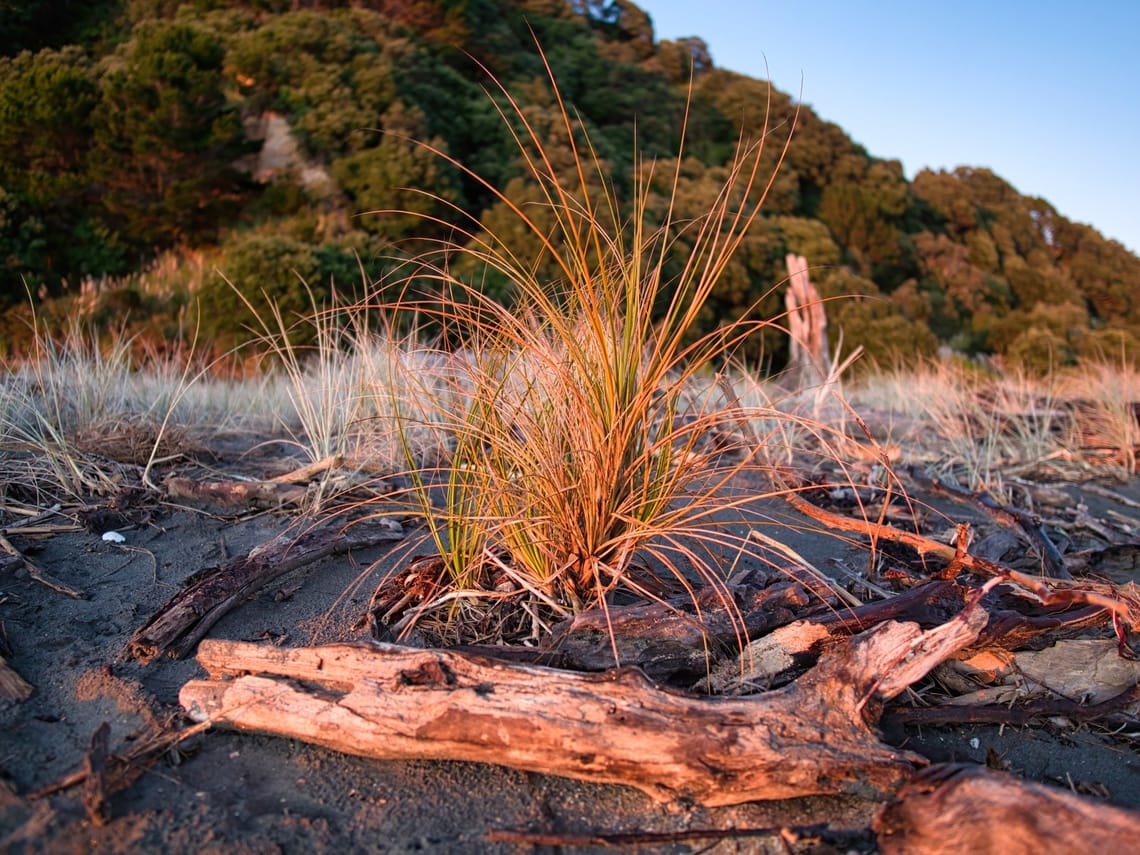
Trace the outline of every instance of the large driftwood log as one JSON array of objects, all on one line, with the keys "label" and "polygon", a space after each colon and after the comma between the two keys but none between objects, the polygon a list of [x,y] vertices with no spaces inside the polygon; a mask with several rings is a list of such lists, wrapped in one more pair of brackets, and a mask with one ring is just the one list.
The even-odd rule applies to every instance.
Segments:
[{"label": "large driftwood log", "polygon": [[247,556],[204,572],[162,606],[132,637],[128,644],[128,652],[145,663],[166,652],[177,658],[187,655],[217,621],[243,600],[271,581],[289,572],[326,557],[402,539],[404,530],[397,522],[383,518],[376,518],[350,525],[343,520],[334,519],[299,532],[290,530],[252,550]]},{"label": "large driftwood log", "polygon": [[197,657],[212,679],[187,682],[180,694],[181,704],[195,716],[228,727],[293,737],[348,753],[382,759],[441,759],[491,762],[565,777],[633,786],[660,800],[692,799],[710,806],[814,794],[843,793],[880,798],[894,791],[923,761],[919,756],[882,744],[874,730],[883,703],[975,638],[987,620],[975,598],[958,617],[925,633],[915,623],[886,623],[856,638],[795,682],[779,690],[746,698],[704,698],[663,691],[633,668],[602,674],[581,674],[497,661],[440,650],[416,650],[390,645],[285,649],[236,642],[204,641]]},{"label": "large driftwood log", "polygon": [[956,855],[963,852],[1009,855],[1036,855],[1047,852],[1068,853],[1086,852],[1119,853],[1134,851],[1140,836],[1140,814],[1099,803],[1041,785],[1020,781],[1012,776],[978,767],[947,766],[930,768],[900,792],[898,801],[883,808],[873,824],[883,855]]}]

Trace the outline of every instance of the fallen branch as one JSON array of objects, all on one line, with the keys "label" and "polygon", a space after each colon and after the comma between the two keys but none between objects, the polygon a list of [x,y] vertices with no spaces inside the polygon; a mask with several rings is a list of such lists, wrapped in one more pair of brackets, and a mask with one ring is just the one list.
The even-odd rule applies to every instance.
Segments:
[{"label": "fallen branch", "polygon": [[935,491],[941,491],[954,498],[975,503],[1000,524],[1021,529],[1041,559],[1043,572],[1051,578],[1072,581],[1072,576],[1058,548],[1044,531],[1040,520],[1018,509],[999,503],[991,496],[966,489],[958,485],[938,479],[926,479],[912,472],[912,477],[924,481]]},{"label": "fallen branch", "polygon": [[350,525],[337,518],[298,533],[290,530],[251,551],[247,556],[201,573],[191,583],[162,606],[132,637],[128,644],[128,652],[145,663],[166,652],[178,659],[188,654],[218,620],[246,598],[271,581],[287,573],[326,557],[402,539],[403,531],[399,524],[385,518],[375,518]]},{"label": "fallen branch", "polygon": [[885,715],[888,725],[991,724],[1027,725],[1035,721],[1056,716],[1061,716],[1077,722],[1098,721],[1140,702],[1140,684],[1108,700],[1095,704],[1084,704],[1064,698],[1046,698],[1015,705],[1008,703],[963,706],[945,705],[926,707],[894,707]]},{"label": "fallen branch", "polygon": [[963,852],[1035,853],[1050,852],[1064,853],[1087,852],[1111,853],[1133,851],[1140,836],[1140,814],[1111,806],[980,767],[960,766],[934,766],[909,783],[899,794],[898,801],[882,808],[873,823],[882,855],[956,855]]},{"label": "fallen branch", "polygon": [[571,673],[462,655],[440,650],[415,650],[387,644],[289,649],[215,640],[203,641],[197,657],[212,679],[187,682],[179,699],[193,717],[229,727],[297,738],[343,752],[381,759],[441,759],[489,762],[577,779],[631,785],[659,800],[692,799],[710,806],[838,792],[882,799],[924,762],[918,755],[886,746],[873,731],[882,703],[974,639],[987,621],[976,596],[962,613],[949,622],[926,633],[913,623],[886,623],[858,637],[794,683],[780,690],[746,698],[700,698],[660,690],[638,671],[624,668],[603,675]]},{"label": "fallen branch", "polygon": [[817,507],[794,492],[790,492],[784,497],[797,511],[835,530],[862,533],[873,540],[898,543],[914,549],[920,556],[932,556],[945,560],[948,566],[940,575],[951,579],[963,571],[998,579],[1014,588],[1017,593],[1047,606],[1093,605],[1107,610],[1132,630],[1140,629],[1140,596],[1134,583],[1122,586],[1088,580],[1075,581],[1049,580],[1010,569],[995,562],[971,555],[963,548],[940,543],[915,532],[903,531],[884,524],[842,516]]},{"label": "fallen branch", "polygon": [[637,666],[654,680],[666,680],[679,675],[694,678],[707,674],[710,663],[726,651],[737,653],[748,639],[761,636],[812,611],[812,606],[826,608],[830,605],[813,595],[799,582],[785,580],[761,589],[738,587],[726,592],[704,591],[695,604],[690,599],[586,611],[555,626],[550,649],[558,655],[558,667],[582,671],[600,671],[619,666]]},{"label": "fallen branch", "polygon": [[[121,754],[108,753],[102,773],[102,788],[106,795],[112,795],[125,789],[135,782],[156,759],[174,750],[182,743],[208,729],[208,724],[199,723],[179,730],[169,728],[155,734],[136,734],[128,739],[131,749]],[[91,771],[85,757],[83,768],[30,793],[27,797],[30,801],[43,800],[52,795],[82,784],[86,785]]]},{"label": "fallen branch", "polygon": [[661,832],[609,832],[577,833],[533,832],[509,829],[492,829],[486,835],[487,842],[505,842],[529,846],[572,847],[627,847],[659,846],[663,844],[702,841],[715,841],[774,837],[788,843],[826,844],[841,852],[867,839],[868,835],[864,830],[833,829],[825,823],[801,827],[778,826],[759,828],[691,829]]}]

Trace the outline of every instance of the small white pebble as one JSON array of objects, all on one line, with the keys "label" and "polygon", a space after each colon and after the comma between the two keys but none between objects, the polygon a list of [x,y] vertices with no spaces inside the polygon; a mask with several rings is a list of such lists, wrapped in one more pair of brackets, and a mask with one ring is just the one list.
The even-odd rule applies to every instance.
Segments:
[{"label": "small white pebble", "polygon": [[980,747],[980,742],[979,738],[975,737],[970,739],[969,743],[972,748],[977,749]]},{"label": "small white pebble", "polygon": [[124,543],[126,539],[121,533],[112,530],[102,533],[102,541],[113,543]]}]

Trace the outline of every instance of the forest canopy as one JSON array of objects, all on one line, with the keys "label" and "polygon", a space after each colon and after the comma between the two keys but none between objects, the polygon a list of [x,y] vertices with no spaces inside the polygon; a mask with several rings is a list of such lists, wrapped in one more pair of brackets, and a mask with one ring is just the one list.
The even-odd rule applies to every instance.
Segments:
[{"label": "forest canopy", "polygon": [[[838,127],[761,81],[715,67],[713,48],[699,38],[657,40],[650,17],[629,0],[246,0],[134,0],[77,4],[61,0],[5,2],[0,44],[0,349],[19,352],[30,296],[41,319],[87,316],[117,330],[167,340],[193,317],[220,347],[249,337],[237,289],[254,301],[267,294],[295,312],[389,276],[422,241],[491,229],[512,240],[510,218],[487,184],[519,203],[534,196],[492,78],[516,99],[533,127],[551,129],[552,157],[559,157],[559,115],[541,52],[620,197],[629,198],[646,163],[660,176],[679,172],[675,216],[698,217],[719,190],[739,140],[769,130],[768,167],[775,168],[784,136],[793,139],[756,224],[723,276],[702,321],[708,329],[740,313],[779,314],[786,253],[806,255],[846,348],[862,345],[877,360],[932,353],[939,345],[1040,370],[1092,356],[1140,359],[1140,257],[978,165],[905,177],[900,162],[871,155]],[[779,365],[782,345],[775,339],[753,343],[747,355]],[[486,271],[472,271],[496,297],[509,301],[512,286]],[[686,249],[683,232],[670,249],[679,259]]]}]

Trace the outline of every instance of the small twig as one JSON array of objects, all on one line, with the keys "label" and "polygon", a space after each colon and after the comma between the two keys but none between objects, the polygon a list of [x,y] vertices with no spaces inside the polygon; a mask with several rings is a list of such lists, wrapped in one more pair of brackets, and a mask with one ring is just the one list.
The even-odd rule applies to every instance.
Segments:
[{"label": "small twig", "polygon": [[827,823],[796,827],[776,826],[755,828],[689,829],[667,832],[611,832],[577,833],[533,832],[510,829],[492,829],[485,835],[488,842],[514,843],[533,846],[574,847],[619,847],[689,842],[703,840],[715,841],[746,838],[779,837],[790,843],[817,842],[845,848],[866,838],[866,832],[850,830],[832,829]]},{"label": "small twig", "polygon": [[85,530],[83,526],[72,524],[38,525],[26,525],[18,522],[0,529],[0,535],[6,536],[16,534],[23,536],[30,536],[49,535],[79,532]]},{"label": "small twig", "polygon": [[313,480],[315,476],[322,475],[332,469],[341,468],[345,463],[344,455],[332,455],[281,475],[268,479],[272,483],[303,484]]},{"label": "small twig", "polygon": [[52,589],[67,596],[77,599],[89,600],[89,595],[84,591],[74,588],[55,578],[41,569],[28,559],[17,549],[11,543],[6,537],[0,534],[0,550],[21,561],[23,569],[31,578]]},{"label": "small twig", "polygon": [[93,825],[103,826],[109,818],[106,801],[108,794],[106,776],[110,727],[108,723],[104,721],[93,734],[83,760],[84,786],[82,800],[83,806]]},{"label": "small twig", "polygon": [[1059,716],[1078,721],[1095,721],[1127,707],[1140,700],[1140,685],[1136,685],[1101,703],[1089,705],[1063,698],[1040,699],[1016,706],[1005,704],[992,704],[965,706],[896,707],[884,714],[885,724],[916,725],[959,724],[967,723],[1024,725],[1041,718]]},{"label": "small twig", "polygon": [[1045,575],[1055,579],[1071,581],[1072,577],[1058,548],[1043,530],[1040,520],[1020,510],[998,502],[990,495],[973,491],[935,477],[928,482],[933,489],[943,491],[954,498],[975,503],[989,514],[996,521],[1006,526],[1019,528],[1026,536],[1042,560]]},{"label": "small twig", "polygon": [[[146,740],[124,755],[108,754],[108,759],[111,763],[110,775],[104,774],[109,779],[105,785],[107,791],[113,793],[133,779],[132,774],[137,774],[137,767],[151,758],[156,757],[175,747],[184,741],[209,729],[213,725],[209,720],[193,724],[183,729],[164,732]],[[85,763],[85,768],[72,773],[29,794],[27,798],[32,801],[41,799],[83,783],[87,780],[89,772]]]},{"label": "small twig", "polygon": [[1140,502],[1132,499],[1120,493],[1093,483],[1087,483],[1081,486],[1082,491],[1105,498],[1127,507],[1134,508],[1140,508]]}]

